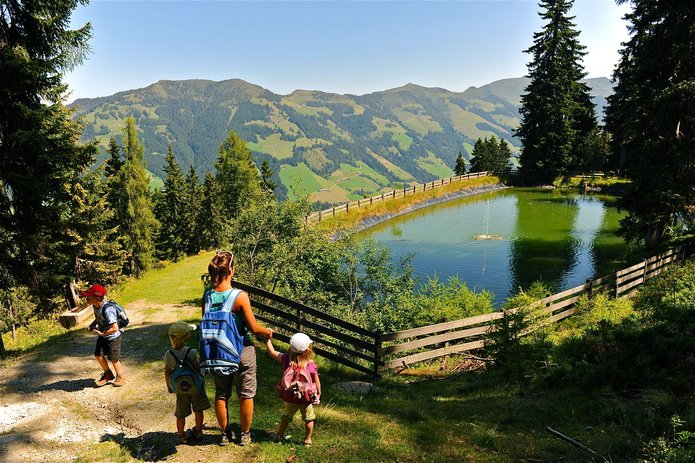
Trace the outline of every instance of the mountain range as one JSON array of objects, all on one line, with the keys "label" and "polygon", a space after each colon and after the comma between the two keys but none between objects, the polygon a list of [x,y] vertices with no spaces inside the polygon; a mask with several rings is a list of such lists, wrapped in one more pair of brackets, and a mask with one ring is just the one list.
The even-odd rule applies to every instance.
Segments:
[{"label": "mountain range", "polygon": [[[476,139],[492,135],[507,140],[516,154],[520,145],[513,132],[520,122],[519,111],[520,97],[529,82],[528,78],[510,78],[458,92],[409,84],[402,87],[364,95],[344,95],[319,91],[297,90],[288,95],[280,95],[238,78],[219,82],[206,80],[160,81],[145,88],[125,91],[99,98],[79,99],[71,104],[85,125],[83,140],[96,139],[104,149],[111,137],[121,138],[126,117],[134,116],[144,146],[147,165],[154,177],[162,177],[167,146],[171,146],[184,173],[192,165],[200,175],[212,169],[221,143],[230,130],[236,131],[252,151],[257,165],[267,159],[274,172],[280,195],[294,196],[310,193],[313,200],[325,203],[338,203],[417,182],[423,182],[452,175],[456,157],[460,151],[468,159]],[[608,78],[594,78],[586,81],[600,117],[612,87]]]}]

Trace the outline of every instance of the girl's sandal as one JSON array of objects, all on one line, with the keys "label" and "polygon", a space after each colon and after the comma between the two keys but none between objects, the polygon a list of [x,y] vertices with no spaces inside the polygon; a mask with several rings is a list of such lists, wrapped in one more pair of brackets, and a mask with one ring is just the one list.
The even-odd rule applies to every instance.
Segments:
[{"label": "girl's sandal", "polygon": [[310,440],[305,440],[304,443],[304,447],[308,448],[312,446],[312,441]]}]

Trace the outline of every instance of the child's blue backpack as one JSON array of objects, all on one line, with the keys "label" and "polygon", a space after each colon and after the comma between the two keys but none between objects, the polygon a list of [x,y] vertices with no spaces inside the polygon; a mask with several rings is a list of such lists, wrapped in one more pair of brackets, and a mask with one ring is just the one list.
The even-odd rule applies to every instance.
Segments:
[{"label": "child's blue backpack", "polygon": [[169,385],[174,393],[184,395],[196,395],[204,391],[204,378],[191,364],[188,359],[188,355],[191,349],[188,346],[182,359],[178,358],[172,349],[168,351],[176,359],[176,364],[169,377]]},{"label": "child's blue backpack", "polygon": [[234,288],[222,304],[212,304],[212,290],[206,292],[204,296],[204,313],[200,325],[200,361],[201,371],[207,374],[230,375],[234,374],[239,368],[241,354],[243,347],[243,338],[238,329],[232,315],[232,308],[237,297],[242,291]]},{"label": "child's blue backpack", "polygon": [[114,307],[116,311],[117,317],[117,321],[119,329],[121,329],[125,327],[129,324],[129,320],[127,315],[124,309],[118,304],[114,300],[110,300],[103,304],[102,309],[102,314],[107,307]]}]

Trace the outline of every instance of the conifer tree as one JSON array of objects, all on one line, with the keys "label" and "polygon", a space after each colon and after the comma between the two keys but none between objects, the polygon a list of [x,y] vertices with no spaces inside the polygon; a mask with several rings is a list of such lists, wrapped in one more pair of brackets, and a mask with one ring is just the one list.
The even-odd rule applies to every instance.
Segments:
[{"label": "conifer tree", "polygon": [[193,255],[199,252],[203,247],[201,243],[201,238],[198,233],[199,227],[199,217],[203,200],[203,188],[201,187],[199,178],[195,168],[191,165],[185,180],[184,189],[183,226],[184,240],[184,249],[188,255]]},{"label": "conifer tree", "polygon": [[171,146],[169,145],[164,168],[166,177],[162,191],[158,195],[158,199],[155,203],[155,214],[160,225],[156,247],[158,259],[176,261],[185,254],[185,242],[189,240],[191,235],[187,233],[187,229],[184,215],[186,211],[185,180],[182,172],[174,156]]},{"label": "conifer tree", "polygon": [[218,189],[218,197],[226,216],[234,218],[246,206],[259,198],[261,190],[259,179],[258,170],[254,162],[250,151],[234,131],[230,131],[219,150],[218,157],[214,165],[217,171],[216,178]]},{"label": "conifer tree", "polygon": [[71,188],[74,199],[75,206],[71,211],[73,228],[69,244],[72,248],[71,254],[74,255],[73,274],[78,281],[91,282],[98,282],[108,285],[117,282],[122,273],[123,266],[126,259],[126,252],[122,247],[119,239],[118,226],[114,218],[115,214],[108,201],[106,191],[108,186],[102,176],[104,170],[103,166],[90,172],[86,171],[80,182],[74,184]]},{"label": "conifer tree", "polygon": [[459,151],[455,164],[454,173],[457,176],[465,175],[466,173],[466,164],[465,160],[461,151]]},{"label": "conifer tree", "polygon": [[149,175],[144,164],[144,149],[137,136],[135,121],[133,117],[127,117],[124,132],[124,145],[125,162],[118,172],[116,182],[118,186],[122,188],[125,195],[125,202],[120,210],[116,208],[116,215],[118,223],[122,231],[123,245],[128,252],[127,273],[137,276],[152,264],[154,251],[154,239],[158,224],[154,216],[152,203],[149,190]]},{"label": "conifer tree", "polygon": [[586,76],[581,63],[585,48],[578,40],[579,33],[572,22],[573,17],[567,16],[574,0],[541,0],[539,5],[543,11],[539,14],[545,23],[542,31],[534,34],[534,44],[525,51],[533,56],[532,61],[528,65],[530,82],[521,98],[521,123],[516,133],[523,145],[520,157],[520,173],[528,181],[535,183],[549,183],[559,176],[567,175],[579,166],[590,137],[595,136],[597,128],[594,106],[590,98],[590,89],[581,80]]},{"label": "conifer tree", "polygon": [[67,88],[62,82],[63,74],[82,62],[89,50],[87,42],[91,35],[90,24],[77,29],[70,29],[70,16],[75,7],[86,2],[75,0],[67,1],[34,0],[30,1],[1,1],[0,13],[0,272],[11,274],[17,285],[27,286],[35,293],[48,296],[66,280],[71,267],[72,257],[63,253],[66,236],[70,226],[65,220],[73,206],[68,186],[76,182],[80,174],[93,162],[96,155],[96,146],[79,144],[81,125],[72,119],[72,112],[63,106]]},{"label": "conifer tree", "polygon": [[621,222],[621,232],[629,239],[644,239],[648,247],[656,245],[665,238],[668,227],[680,221],[692,226],[695,222],[695,88],[695,26],[695,2],[668,2],[652,0],[636,0],[632,11],[626,15],[631,36],[620,51],[621,58],[613,77],[616,85],[614,94],[609,97],[605,124],[613,136],[612,143],[615,152],[622,160],[621,172],[632,181],[631,188],[620,202],[628,212],[628,216]]},{"label": "conifer tree", "polygon": [[270,164],[266,158],[262,162],[260,172],[260,179],[262,190],[263,190],[273,195],[277,188],[277,184],[275,182],[272,178],[274,174],[273,170],[271,169]]},{"label": "conifer tree", "polygon": [[225,238],[229,225],[230,217],[226,216],[222,206],[218,200],[218,184],[214,176],[207,170],[202,189],[202,200],[200,209],[200,213],[198,217],[196,234],[200,240],[200,249],[206,249],[208,250],[217,249],[225,243]]},{"label": "conifer tree", "polygon": [[508,176],[511,169],[510,165],[511,151],[507,142],[502,139],[498,142],[495,136],[493,135],[483,140],[479,138],[475,144],[471,156],[471,172],[489,172],[499,177],[504,178]]}]

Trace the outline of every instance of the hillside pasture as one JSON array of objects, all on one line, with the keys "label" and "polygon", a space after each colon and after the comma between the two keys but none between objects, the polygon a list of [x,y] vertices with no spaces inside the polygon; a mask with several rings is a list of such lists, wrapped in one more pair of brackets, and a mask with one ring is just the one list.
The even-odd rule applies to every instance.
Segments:
[{"label": "hillside pasture", "polygon": [[448,166],[439,158],[435,154],[428,150],[428,157],[422,158],[417,159],[418,165],[422,168],[438,178],[444,178],[449,177],[454,175],[453,170]]},{"label": "hillside pasture", "polygon": [[322,189],[329,189],[333,184],[315,173],[304,163],[300,163],[296,166],[282,165],[279,174],[282,182],[288,189],[288,196],[293,200],[299,197],[316,192]]},{"label": "hillside pasture", "polygon": [[252,142],[248,142],[247,145],[251,150],[268,154],[280,160],[291,158],[293,155],[293,142],[280,139],[281,135],[278,133],[274,133],[265,138],[260,138],[257,143]]}]

